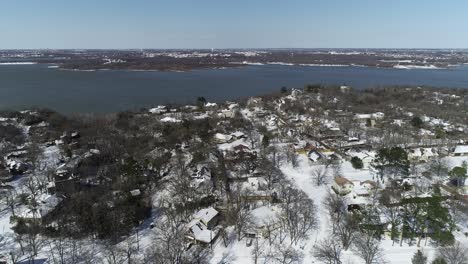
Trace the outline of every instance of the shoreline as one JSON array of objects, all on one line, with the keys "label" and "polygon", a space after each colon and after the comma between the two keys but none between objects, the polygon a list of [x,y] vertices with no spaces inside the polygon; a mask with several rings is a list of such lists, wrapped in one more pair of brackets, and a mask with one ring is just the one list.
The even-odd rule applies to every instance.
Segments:
[{"label": "shoreline", "polygon": [[[414,64],[408,65],[375,66],[356,64],[301,64],[277,62],[269,62],[265,63],[255,62],[244,62],[235,63],[231,63],[232,66],[227,67],[225,66],[212,67],[194,68],[184,70],[170,69],[166,70],[156,69],[136,69],[124,68],[120,69],[106,68],[94,68],[90,69],[70,68],[63,67],[59,65],[52,65],[47,68],[52,69],[56,69],[66,71],[85,72],[108,71],[117,71],[140,72],[174,72],[181,73],[202,70],[221,70],[233,68],[241,68],[251,66],[281,66],[305,67],[328,68],[340,68],[349,67],[377,69],[413,70],[448,70],[461,67],[468,65],[468,63],[453,64],[442,67],[431,64],[429,65],[418,65]],[[8,66],[23,65],[46,65],[50,63],[27,62],[21,63],[14,62],[12,63],[0,63],[0,65]]]}]

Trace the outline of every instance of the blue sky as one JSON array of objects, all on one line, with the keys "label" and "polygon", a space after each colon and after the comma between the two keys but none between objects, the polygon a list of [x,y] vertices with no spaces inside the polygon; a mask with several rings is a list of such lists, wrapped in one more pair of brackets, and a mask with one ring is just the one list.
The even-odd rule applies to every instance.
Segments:
[{"label": "blue sky", "polygon": [[0,0],[0,49],[15,48],[349,48],[468,48],[468,1],[462,0],[260,0],[94,0]]}]

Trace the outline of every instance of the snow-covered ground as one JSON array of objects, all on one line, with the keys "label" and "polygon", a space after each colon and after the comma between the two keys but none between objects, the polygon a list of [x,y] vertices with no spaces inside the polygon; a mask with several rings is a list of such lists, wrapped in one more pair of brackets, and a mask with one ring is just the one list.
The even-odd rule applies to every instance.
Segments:
[{"label": "snow-covered ground", "polygon": [[[329,236],[330,235],[328,213],[322,204],[327,194],[331,189],[331,178],[327,184],[320,186],[316,186],[311,178],[313,167],[305,155],[300,155],[299,167],[294,168],[288,164],[280,168],[286,177],[295,183],[297,187],[303,190],[314,202],[317,208],[319,223],[319,228],[312,232],[307,242],[298,247],[304,254],[303,263],[318,263],[311,254],[311,250],[317,242]],[[384,257],[387,263],[392,264],[411,264],[411,259],[415,253],[420,248],[428,257],[430,261],[433,257],[436,249],[428,243],[421,243],[421,247],[405,243],[401,246],[397,243],[393,243],[388,237],[381,240],[381,245],[384,250]],[[231,263],[235,264],[254,263],[252,255],[253,245],[249,247],[246,246],[246,238],[240,241],[234,240],[226,247],[218,241],[213,251],[212,264],[219,263]],[[349,162],[342,163],[342,175],[352,181],[359,181],[372,180],[372,176],[370,170],[355,170]],[[362,259],[357,256],[350,248],[343,253],[342,258],[343,263],[362,263]],[[452,167],[459,165],[464,161],[468,161],[468,157],[449,157],[447,158]],[[468,245],[468,239],[462,234],[468,230],[462,230],[454,234],[456,239],[465,245]],[[260,259],[259,263],[263,263]]]}]

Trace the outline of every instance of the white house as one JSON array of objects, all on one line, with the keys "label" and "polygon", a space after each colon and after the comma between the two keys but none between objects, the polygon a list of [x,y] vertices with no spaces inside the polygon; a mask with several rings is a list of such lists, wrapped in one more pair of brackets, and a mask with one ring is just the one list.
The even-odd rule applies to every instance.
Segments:
[{"label": "white house", "polygon": [[346,178],[342,177],[338,176],[340,177],[335,177],[334,182],[333,180],[332,188],[336,193],[341,195],[345,195],[352,192],[354,188],[354,183]]},{"label": "white house", "polygon": [[187,232],[185,236],[190,240],[203,243],[211,243],[216,237],[218,233],[218,230],[213,230],[217,223],[219,215],[218,211],[211,207],[202,209],[193,215],[193,220],[187,224],[186,229],[187,227]]},{"label": "white house", "polygon": [[207,243],[211,243],[216,237],[217,236],[217,232],[215,231],[209,230],[207,226],[198,219],[194,219],[189,223],[187,224],[187,228],[188,230],[186,234],[186,238],[190,239],[188,240],[193,240],[197,242]]},{"label": "white house", "polygon": [[214,207],[210,207],[208,208],[202,209],[195,214],[193,215],[194,219],[198,219],[199,220],[208,227],[214,227],[217,223],[217,218],[219,215],[218,211],[213,208]]},{"label": "white house", "polygon": [[154,108],[149,109],[149,113],[156,114],[162,114],[166,112],[167,112],[167,107],[162,105],[160,105]]},{"label": "white house", "polygon": [[219,144],[230,142],[233,138],[234,137],[230,135],[220,134],[222,133],[217,133],[213,136],[215,137],[215,141]]},{"label": "white house", "polygon": [[408,157],[411,161],[412,160],[419,162],[427,162],[431,159],[435,157],[437,155],[436,151],[430,148],[414,148],[416,149],[411,149],[408,153]]},{"label": "white house", "polygon": [[468,156],[468,145],[460,145],[456,146],[452,153],[453,156]]}]

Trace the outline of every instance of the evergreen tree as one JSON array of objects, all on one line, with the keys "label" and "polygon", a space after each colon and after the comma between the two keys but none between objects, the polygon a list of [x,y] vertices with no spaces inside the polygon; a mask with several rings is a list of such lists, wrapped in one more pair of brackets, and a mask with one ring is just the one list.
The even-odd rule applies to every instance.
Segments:
[{"label": "evergreen tree", "polygon": [[438,196],[434,196],[428,200],[427,207],[427,219],[428,229],[432,230],[433,234],[431,236],[433,239],[442,245],[447,245],[453,243],[454,239],[452,232],[455,226],[455,225],[448,209],[442,205],[442,197]]},{"label": "evergreen tree", "polygon": [[420,117],[416,116],[411,119],[411,125],[416,128],[422,128],[424,123]]},{"label": "evergreen tree", "polygon": [[[449,173],[449,174],[452,178],[452,182],[457,186],[463,186],[465,182],[465,180],[467,176],[467,170],[465,167],[461,166],[456,166],[458,167],[454,167]],[[466,167],[466,164],[465,165]]]},{"label": "evergreen tree", "polygon": [[420,250],[418,250],[414,255],[412,259],[412,264],[426,264],[427,262],[427,256]]},{"label": "evergreen tree", "polygon": [[383,148],[379,150],[377,155],[371,165],[373,170],[374,170],[383,182],[383,176],[393,176],[391,177],[400,176],[409,176],[409,165],[408,155],[404,149],[400,147],[394,147],[392,148]]},{"label": "evergreen tree", "polygon": [[351,158],[351,163],[354,169],[361,169],[363,168],[363,164],[362,160],[358,157],[357,158],[356,156]]}]

